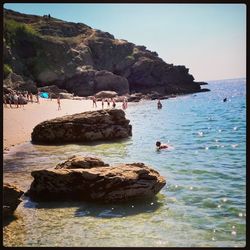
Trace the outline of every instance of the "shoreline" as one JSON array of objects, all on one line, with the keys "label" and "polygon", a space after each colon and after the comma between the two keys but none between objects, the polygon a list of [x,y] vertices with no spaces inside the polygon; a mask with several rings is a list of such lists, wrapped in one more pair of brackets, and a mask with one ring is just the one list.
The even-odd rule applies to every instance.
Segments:
[{"label": "shoreline", "polygon": [[[69,115],[82,112],[98,110],[102,108],[101,102],[97,102],[97,108],[92,107],[92,100],[79,100],[61,99],[61,110],[58,110],[57,99],[44,99],[40,98],[39,101],[41,103],[29,103],[16,109],[13,104],[11,109],[8,104],[6,108],[3,104],[3,149],[4,153],[10,152],[11,148],[17,145],[31,141],[31,134],[35,126],[43,121],[66,115]],[[120,106],[118,103],[118,108]]]},{"label": "shoreline", "polygon": [[[14,107],[10,108],[8,104],[6,108],[3,104],[3,154],[8,153],[11,149],[13,147],[23,143],[30,142],[31,140],[31,134],[35,126],[44,121],[63,116],[67,115],[71,115],[76,113],[80,113],[88,111],[92,111],[102,109],[101,101],[97,101],[97,107],[93,107],[93,102],[89,99],[79,100],[65,99],[61,99],[61,110],[58,110],[57,100],[55,99],[50,100],[50,99],[39,98],[39,103],[34,102],[32,103],[29,102],[25,105],[18,108]],[[167,97],[167,99],[171,98],[176,98],[182,96],[194,94],[193,92],[188,94],[178,95],[172,95]],[[117,105],[116,108],[122,108],[122,102],[116,102]],[[108,108],[105,102],[104,108]]]}]

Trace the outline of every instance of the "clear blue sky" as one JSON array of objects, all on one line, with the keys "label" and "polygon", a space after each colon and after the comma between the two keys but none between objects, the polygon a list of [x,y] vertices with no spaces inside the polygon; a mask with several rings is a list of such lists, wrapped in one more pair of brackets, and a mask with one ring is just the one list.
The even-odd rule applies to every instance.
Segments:
[{"label": "clear blue sky", "polygon": [[83,4],[43,4],[39,3],[27,4],[23,3],[19,4],[9,4],[4,4],[4,8],[11,9],[23,13],[39,15],[49,14],[53,17],[67,21],[84,23],[93,28],[109,32],[115,36],[115,38],[124,39],[139,45],[145,45],[149,50],[156,51],[162,59],[169,63],[176,65],[185,65],[197,81],[202,81],[226,79],[242,77],[246,77],[246,5],[242,4],[120,4]]}]

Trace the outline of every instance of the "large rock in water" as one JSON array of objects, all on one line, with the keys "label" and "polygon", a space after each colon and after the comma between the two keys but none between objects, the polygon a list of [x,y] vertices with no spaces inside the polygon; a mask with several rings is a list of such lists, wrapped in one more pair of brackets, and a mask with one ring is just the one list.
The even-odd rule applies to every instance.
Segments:
[{"label": "large rock in water", "polygon": [[125,114],[123,110],[117,109],[104,109],[106,110],[101,110],[85,112],[72,115],[65,116],[42,122],[35,127],[31,135],[33,143],[48,144],[52,144],[69,143],[78,142],[76,143],[86,142],[98,140],[109,140],[122,138],[126,138],[132,135],[132,126],[128,124],[130,121],[125,118]]},{"label": "large rock in water", "polygon": [[76,162],[86,162],[86,159],[84,159],[73,157],[74,164],[78,165],[77,168],[72,168],[72,165],[67,160],[66,168],[41,170],[32,171],[31,175],[35,178],[26,194],[36,201],[75,200],[91,200],[108,202],[119,201],[125,201],[138,198],[150,198],[157,194],[165,184],[165,180],[158,172],[142,163],[123,164],[115,166],[93,166],[81,168]]},{"label": "large rock in water", "polygon": [[4,219],[5,217],[13,215],[14,212],[17,207],[21,201],[19,198],[21,197],[24,192],[17,188],[16,186],[8,184],[9,183],[4,183],[3,186],[3,215]]}]

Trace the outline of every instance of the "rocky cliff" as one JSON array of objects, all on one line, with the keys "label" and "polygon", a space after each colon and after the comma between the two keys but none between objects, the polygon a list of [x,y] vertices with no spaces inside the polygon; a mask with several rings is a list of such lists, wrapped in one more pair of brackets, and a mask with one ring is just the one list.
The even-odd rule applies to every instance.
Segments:
[{"label": "rocky cliff", "polygon": [[[78,23],[66,22],[52,17],[21,14],[10,10],[4,9],[4,38],[3,42],[4,66],[4,77],[7,79],[9,75],[14,73],[22,77],[23,81],[19,82],[15,88],[19,88],[24,89],[33,86],[32,91],[37,87],[41,87],[49,85],[55,85],[79,96],[88,96],[104,90],[116,91],[120,95],[136,92],[147,93],[154,91],[164,95],[169,94],[175,94],[190,93],[204,91],[199,86],[204,83],[195,82],[193,76],[189,74],[189,69],[184,66],[177,66],[165,62],[159,57],[157,53],[147,50],[145,46],[139,46],[125,40],[117,39],[109,33],[94,29],[82,23]],[[9,80],[4,82],[7,86],[11,84]]]}]

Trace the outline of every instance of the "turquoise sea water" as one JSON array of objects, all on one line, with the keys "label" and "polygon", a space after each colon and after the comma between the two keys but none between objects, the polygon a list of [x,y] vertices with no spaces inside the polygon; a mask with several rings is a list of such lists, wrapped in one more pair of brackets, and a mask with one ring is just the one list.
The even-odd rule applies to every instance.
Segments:
[{"label": "turquoise sea water", "polygon": [[[212,91],[202,93],[187,95],[162,101],[163,107],[160,111],[156,107],[156,101],[144,101],[137,103],[130,103],[125,116],[131,120],[133,136],[128,139],[104,144],[53,146],[39,146],[28,143],[18,146],[8,154],[4,156],[4,180],[27,190],[32,180],[30,174],[31,170],[53,167],[59,162],[74,154],[96,156],[111,164],[122,163],[143,162],[153,167],[165,177],[167,183],[155,199],[142,202],[128,202],[124,204],[110,204],[106,205],[78,202],[49,203],[43,202],[35,203],[26,198],[19,206],[16,211],[18,219],[11,222],[4,228],[4,246],[94,246],[107,247],[111,246],[182,247],[240,247],[245,246],[246,236],[246,79],[241,79],[209,82],[207,87]],[[155,151],[155,145],[156,139],[173,146],[170,150]],[[222,101],[227,96],[227,102]]]}]

